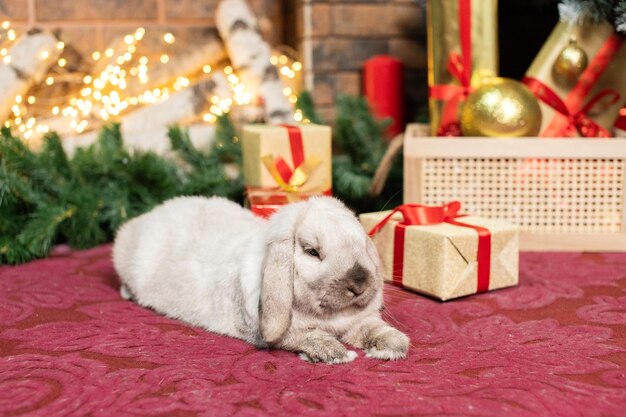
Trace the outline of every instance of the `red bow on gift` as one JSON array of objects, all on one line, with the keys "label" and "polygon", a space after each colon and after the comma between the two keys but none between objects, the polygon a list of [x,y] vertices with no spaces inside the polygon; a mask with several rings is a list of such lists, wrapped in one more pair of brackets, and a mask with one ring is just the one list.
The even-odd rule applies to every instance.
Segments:
[{"label": "red bow on gift", "polygon": [[301,132],[299,127],[291,125],[283,124],[281,126],[287,129],[294,169],[280,156],[275,157],[271,154],[265,155],[260,158],[272,177],[276,182],[279,188],[287,192],[293,193],[301,191],[301,186],[305,184],[314,170],[320,165],[321,160],[316,154],[305,159],[304,152],[304,146]]},{"label": "red bow on gift", "polygon": [[428,206],[417,204],[404,204],[399,206],[394,209],[369,232],[369,236],[373,236],[392,218],[394,214],[398,212],[402,214],[403,220],[398,224],[407,225],[429,225],[442,223],[460,216],[458,213],[461,207],[461,202],[454,201],[442,206]]},{"label": "red bow on gift", "polygon": [[576,129],[583,137],[610,137],[611,135],[607,130],[588,117],[587,113],[600,101],[610,96],[610,100],[604,104],[609,106],[616,103],[621,96],[615,91],[606,89],[599,92],[578,112],[571,112],[563,100],[549,87],[537,79],[530,77],[524,77],[523,81],[535,95],[539,99],[567,118],[569,122],[564,131],[564,136],[572,136]]},{"label": "red bow on gift", "polygon": [[478,234],[477,263],[477,293],[488,291],[490,279],[491,245],[491,232],[487,229],[482,227],[456,221],[455,219],[464,216],[459,213],[462,204],[456,200],[441,206],[428,206],[417,204],[405,204],[397,207],[370,230],[369,236],[373,236],[385,226],[395,213],[401,213],[403,218],[396,226],[394,232],[393,282],[397,286],[403,287],[404,251],[405,230],[407,226],[419,226],[446,223],[462,227],[474,229]]},{"label": "red bow on gift", "polygon": [[[461,102],[463,102],[472,91],[471,86],[471,69],[472,55],[471,32],[471,0],[459,0],[459,34],[461,50],[461,54],[452,51],[449,55],[447,67],[452,76],[458,81],[460,85],[435,85],[430,87],[429,92],[430,97],[438,100],[442,100],[446,101],[443,111],[438,134],[446,134],[446,129],[457,121],[458,117],[458,109]],[[460,132],[452,132],[456,134],[460,134]]]}]

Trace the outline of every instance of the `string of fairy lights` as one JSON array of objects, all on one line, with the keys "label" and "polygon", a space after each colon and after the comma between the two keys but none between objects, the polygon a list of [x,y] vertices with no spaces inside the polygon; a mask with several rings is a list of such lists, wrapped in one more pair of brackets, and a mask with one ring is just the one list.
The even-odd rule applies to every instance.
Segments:
[{"label": "string of fairy lights", "polygon": [[[233,105],[249,105],[254,97],[230,65],[220,65],[217,69],[207,64],[194,73],[178,76],[161,85],[151,85],[150,70],[160,65],[173,65],[174,60],[167,51],[167,46],[176,43],[176,37],[168,32],[159,37],[164,50],[153,56],[140,54],[137,47],[146,34],[145,28],[139,28],[132,33],[125,35],[118,43],[102,51],[94,51],[83,66],[72,66],[64,53],[66,46],[62,40],[55,45],[60,51],[57,61],[51,64],[45,77],[40,84],[32,87],[26,95],[17,95],[11,108],[11,116],[5,121],[4,126],[17,130],[26,139],[42,135],[52,130],[64,130],[63,134],[78,134],[98,128],[105,122],[117,120],[135,108],[161,102],[177,92],[218,73],[225,78],[228,85],[229,96],[214,95],[209,98],[205,112],[199,115],[198,119],[208,123],[214,123],[217,117],[229,111]],[[300,88],[302,64],[280,52],[272,55],[270,61],[276,68],[285,85],[283,93],[292,104],[297,102],[297,92]],[[0,27],[0,56],[5,64],[11,64],[11,47],[19,37],[9,21],[3,21]],[[69,93],[51,96],[46,91],[61,83]],[[302,112],[296,111],[293,118],[299,122],[305,122]],[[41,51],[39,58],[48,61],[51,56],[49,51]]]}]

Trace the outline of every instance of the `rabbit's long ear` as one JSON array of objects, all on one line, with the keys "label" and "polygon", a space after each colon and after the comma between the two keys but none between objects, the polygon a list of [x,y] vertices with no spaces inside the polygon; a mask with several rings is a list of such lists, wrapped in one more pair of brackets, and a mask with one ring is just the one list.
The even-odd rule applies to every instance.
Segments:
[{"label": "rabbit's long ear", "polygon": [[263,340],[270,345],[279,341],[291,324],[293,298],[294,266],[294,255],[295,249],[294,237],[296,225],[302,203],[297,203],[286,206],[270,219],[266,253],[264,261],[259,310],[260,330]]},{"label": "rabbit's long ear", "polygon": [[270,345],[278,341],[288,329],[291,323],[293,296],[293,269],[294,243],[292,239],[269,243],[263,269],[260,310],[260,329],[263,340]]}]

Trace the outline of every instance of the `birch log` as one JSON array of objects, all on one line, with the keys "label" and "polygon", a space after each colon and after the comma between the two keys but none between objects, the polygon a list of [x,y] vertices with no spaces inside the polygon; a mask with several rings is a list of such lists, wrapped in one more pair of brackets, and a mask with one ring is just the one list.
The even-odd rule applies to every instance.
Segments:
[{"label": "birch log", "polygon": [[230,97],[230,93],[227,82],[223,75],[215,73],[212,77],[202,80],[179,92],[172,94],[168,99],[161,102],[135,111],[122,118],[122,128],[128,131],[136,131],[147,130],[156,126],[168,126],[177,123],[184,123],[190,120],[200,117],[209,105],[211,97],[216,96],[220,98],[225,98]]},{"label": "birch log", "polygon": [[265,119],[270,123],[280,123],[293,122],[293,107],[283,93],[284,85],[280,80],[276,69],[270,62],[271,54],[271,48],[261,36],[257,20],[248,6],[245,0],[222,0],[216,9],[216,25],[224,42],[231,61],[247,89],[262,99],[265,111]]},{"label": "birch log", "polygon": [[[113,39],[108,45],[107,49],[102,53],[102,55],[93,65],[90,72],[95,76],[93,77],[97,77],[109,66],[113,66],[120,65],[117,61],[118,58],[128,51],[129,46],[124,40],[124,36],[118,36]],[[107,56],[106,51],[111,50],[110,56]]]},{"label": "birch log", "polygon": [[[147,130],[139,131],[125,131],[122,126],[122,136],[126,147],[132,151],[154,152],[158,155],[169,158],[173,158],[173,155],[168,134],[168,127],[163,127],[159,126]],[[190,139],[193,145],[198,149],[204,152],[208,152],[215,136],[215,126],[208,123],[195,123],[183,127],[188,129]],[[73,156],[78,148],[90,146],[97,141],[99,131],[93,131],[80,135],[64,138],[62,142],[64,149],[69,157]]]},{"label": "birch log", "polygon": [[[190,125],[190,132],[192,143],[201,149],[209,142],[201,137],[207,136],[212,139],[214,132],[209,129],[212,125],[201,123],[194,123],[202,114],[210,104],[211,97],[228,98],[230,94],[226,80],[220,73],[214,75],[170,96],[167,100],[135,111],[121,118],[121,132],[125,145],[132,149],[152,151],[165,156],[169,150],[169,140],[166,135],[168,127],[175,124]],[[96,141],[98,134],[97,130],[80,135],[67,137],[63,141],[66,151],[73,153],[77,147],[88,146]]]},{"label": "birch log", "polygon": [[[103,71],[108,67],[117,66],[116,59],[127,51],[129,45],[124,42],[124,37],[118,37],[108,44],[107,50],[113,51],[110,57],[103,53],[99,60],[94,63],[91,67],[91,74],[94,78],[98,78]],[[48,130],[56,133],[63,137],[71,137],[76,134],[76,128],[71,126],[73,118],[68,116],[58,115],[38,119],[38,125],[47,126]],[[100,121],[95,116],[102,107],[100,103],[95,102],[91,114],[86,117],[90,125],[91,129],[93,126],[100,127]],[[35,132],[29,142],[35,147],[39,146],[44,135],[44,132]],[[82,74],[77,81],[81,83],[83,79]]]},{"label": "birch log", "polygon": [[190,76],[201,71],[204,65],[209,65],[213,67],[228,57],[223,44],[216,33],[212,33],[202,44],[191,48],[185,48],[184,52],[172,55],[170,61],[166,64],[159,64],[150,66],[148,81],[146,84],[134,83],[129,83],[127,89],[127,93],[131,95],[137,95],[146,90],[161,86],[173,84],[173,81],[180,76]]},{"label": "birch log", "polygon": [[31,86],[42,81],[51,65],[56,62],[61,52],[57,47],[58,39],[50,33],[36,29],[32,29],[24,35],[9,49],[10,63],[0,62],[0,120],[5,120],[10,114],[16,96],[25,94]]}]

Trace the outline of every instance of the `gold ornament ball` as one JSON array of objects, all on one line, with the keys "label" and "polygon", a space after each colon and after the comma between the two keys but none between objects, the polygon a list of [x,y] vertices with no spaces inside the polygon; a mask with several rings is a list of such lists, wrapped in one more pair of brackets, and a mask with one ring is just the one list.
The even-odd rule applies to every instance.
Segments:
[{"label": "gold ornament ball", "polygon": [[584,50],[579,47],[575,39],[570,39],[569,43],[559,54],[553,65],[553,76],[556,82],[562,86],[569,87],[575,85],[581,74],[586,68],[588,64],[588,59]]},{"label": "gold ornament ball", "polygon": [[494,78],[471,93],[461,109],[461,129],[464,136],[514,137],[537,136],[541,126],[541,111],[538,101],[526,86],[520,82],[511,79],[501,78]]}]

